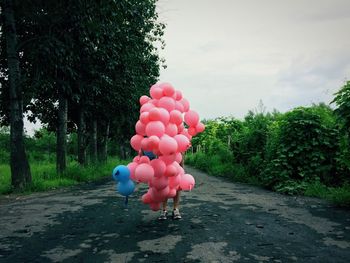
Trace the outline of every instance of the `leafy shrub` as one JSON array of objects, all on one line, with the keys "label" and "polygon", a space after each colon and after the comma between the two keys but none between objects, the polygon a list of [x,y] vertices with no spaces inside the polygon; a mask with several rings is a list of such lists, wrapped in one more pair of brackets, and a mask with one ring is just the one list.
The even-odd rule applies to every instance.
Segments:
[{"label": "leafy shrub", "polygon": [[265,185],[269,187],[282,189],[284,182],[287,186],[292,181],[300,182],[305,181],[313,181],[317,178],[326,184],[337,183],[335,168],[335,159],[338,143],[338,130],[336,129],[335,120],[332,111],[326,106],[321,105],[308,108],[299,107],[285,114],[271,127],[269,139],[266,149],[267,163],[263,180]]},{"label": "leafy shrub", "polygon": [[335,112],[338,119],[340,129],[341,133],[340,142],[340,147],[337,158],[337,165],[339,173],[343,178],[344,181],[350,181],[350,81],[347,81],[343,87],[334,95],[336,95],[332,103],[336,104]]}]

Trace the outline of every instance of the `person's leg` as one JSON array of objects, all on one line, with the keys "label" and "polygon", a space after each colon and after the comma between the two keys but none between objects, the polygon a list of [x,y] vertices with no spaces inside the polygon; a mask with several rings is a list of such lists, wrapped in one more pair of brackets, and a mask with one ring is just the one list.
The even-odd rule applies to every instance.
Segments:
[{"label": "person's leg", "polygon": [[180,191],[177,191],[176,195],[173,199],[173,206],[174,210],[177,209],[179,209],[180,197]]},{"label": "person's leg", "polygon": [[159,215],[158,220],[166,220],[167,218],[167,198],[162,204],[160,216]]},{"label": "person's leg", "polygon": [[162,210],[165,211],[167,210],[167,200],[168,202],[167,198],[162,204]]},{"label": "person's leg", "polygon": [[177,191],[176,196],[173,198],[174,204],[173,203],[174,209],[172,215],[173,215],[173,219],[181,219],[181,215],[179,211],[180,195],[180,191]]}]

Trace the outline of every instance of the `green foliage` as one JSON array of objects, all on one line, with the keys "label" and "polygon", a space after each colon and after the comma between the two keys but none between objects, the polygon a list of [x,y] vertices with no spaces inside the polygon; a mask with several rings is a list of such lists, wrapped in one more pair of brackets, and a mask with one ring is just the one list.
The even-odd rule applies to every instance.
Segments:
[{"label": "green foliage", "polygon": [[[346,164],[350,160],[344,157],[349,151],[346,138],[341,135],[339,123],[332,109],[323,104],[306,107],[298,107],[284,114],[276,112],[270,114],[263,111],[256,112],[250,111],[242,121],[231,118],[221,118],[205,121],[206,131],[193,140],[194,154],[188,154],[186,162],[213,175],[228,177],[236,181],[265,186],[278,192],[292,195],[297,194],[315,195],[339,203],[347,203],[349,190],[346,186],[350,179]],[[326,188],[327,194],[324,193]]]},{"label": "green foliage", "polygon": [[335,110],[336,114],[338,115],[342,122],[342,126],[346,131],[349,135],[350,129],[350,81],[347,81],[344,85],[335,95],[336,95],[332,103],[335,103],[337,107]]},{"label": "green foliage", "polygon": [[208,152],[211,154],[206,154],[202,152],[199,152],[193,155],[189,154],[186,158],[186,163],[192,164],[198,168],[203,170],[213,175],[220,175],[229,176],[232,171],[231,159],[232,161],[233,156],[226,145],[218,139],[213,138],[208,144]]},{"label": "green foliage", "polygon": [[307,108],[299,107],[281,116],[272,127],[269,139],[266,154],[266,167],[263,180],[264,184],[271,188],[280,189],[284,188],[283,184],[291,185],[290,181],[309,182],[318,178],[323,182],[327,184],[334,184],[339,183],[336,172],[335,165],[335,160],[338,143],[338,133],[332,111],[323,105]]},{"label": "green foliage", "polygon": [[11,190],[11,173],[9,164],[8,163],[6,164],[0,164],[0,194],[7,193],[9,193]]},{"label": "green foliage", "polygon": [[10,161],[10,137],[9,130],[5,128],[7,128],[8,127],[2,127],[0,130],[0,164],[5,163],[9,163]]},{"label": "green foliage", "polygon": [[345,184],[339,187],[328,187],[320,182],[321,181],[314,181],[316,182],[306,184],[306,188],[304,193],[306,196],[319,197],[330,201],[336,204],[343,206],[350,206],[350,184],[348,183]]},{"label": "green foliage", "polygon": [[[75,161],[69,162],[65,175],[59,176],[56,173],[56,169],[55,162],[32,162],[31,167],[33,180],[31,185],[26,188],[24,192],[34,192],[52,190],[61,187],[74,185],[78,183],[96,180],[110,176],[112,169],[119,164],[125,164],[127,161],[122,161],[117,158],[110,158],[107,163],[82,167]],[[8,164],[2,164],[0,167],[0,194],[7,194],[12,192],[10,172],[10,168]]]},{"label": "green foliage", "polygon": [[332,103],[336,104],[335,112],[338,118],[340,130],[341,130],[340,145],[340,149],[338,157],[338,164],[340,172],[345,175],[349,178],[350,176],[350,81],[347,81],[343,87],[334,95],[336,95]]}]

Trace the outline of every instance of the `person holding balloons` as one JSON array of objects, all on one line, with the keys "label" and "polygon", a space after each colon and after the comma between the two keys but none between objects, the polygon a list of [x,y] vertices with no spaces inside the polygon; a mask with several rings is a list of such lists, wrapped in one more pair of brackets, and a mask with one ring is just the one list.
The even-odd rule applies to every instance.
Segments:
[{"label": "person holding balloons", "polygon": [[[180,190],[180,186],[177,190],[176,194],[173,198],[173,208],[172,217],[174,220],[178,220],[182,218],[180,212],[179,213],[180,194],[181,188]],[[168,199],[165,199],[162,203],[162,207],[160,215],[158,218],[158,220],[166,220],[168,215],[167,208]],[[139,152],[139,157],[143,156],[147,156],[150,160],[157,158],[157,157],[153,152],[149,151],[145,151],[141,149]],[[182,153],[182,157],[183,157],[180,163],[180,167],[184,167],[184,156]]]},{"label": "person holding balloons", "polygon": [[[198,113],[191,109],[189,103],[183,96],[180,90],[176,90],[170,83],[156,83],[150,87],[150,96],[144,95],[140,97],[140,116],[135,125],[135,135],[131,137],[130,142],[131,147],[139,153],[127,166],[130,172],[130,178],[133,182],[140,183],[145,183],[149,187],[146,193],[142,195],[141,200],[144,204],[148,204],[153,211],[161,211],[159,218],[161,220],[167,219],[167,200],[172,197],[174,201],[172,214],[174,219],[181,219],[181,215],[179,211],[180,195],[180,191],[191,191],[195,185],[195,181],[192,175],[186,174],[183,168],[183,155],[190,146],[192,137],[204,131],[205,127],[200,121]],[[123,196],[129,194],[126,182],[119,184],[118,190]]]},{"label": "person holding balloons", "polygon": [[[178,220],[182,218],[179,210],[180,198],[181,189],[180,186],[177,190],[175,197],[173,197],[173,206],[172,217],[174,220]],[[159,218],[158,216],[158,220],[166,220],[167,218],[168,213],[167,210],[167,205],[168,199],[166,199],[162,204],[162,208]],[[184,154],[182,154],[182,162],[181,160],[180,165],[183,169],[184,167]]]}]

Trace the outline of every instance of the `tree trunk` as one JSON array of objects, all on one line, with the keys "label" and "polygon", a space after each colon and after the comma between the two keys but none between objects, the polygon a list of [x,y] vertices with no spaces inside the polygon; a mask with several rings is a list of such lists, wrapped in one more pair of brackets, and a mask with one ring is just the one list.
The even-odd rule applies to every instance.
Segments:
[{"label": "tree trunk", "polygon": [[58,118],[57,137],[57,156],[56,169],[58,174],[61,174],[65,172],[66,166],[67,140],[66,142],[67,126],[67,118],[68,106],[67,99],[64,95],[63,91],[60,91],[59,94]]},{"label": "tree trunk", "polygon": [[31,183],[32,178],[31,177],[30,169],[24,146],[23,131],[23,110],[22,87],[20,81],[20,77],[19,58],[16,50],[17,44],[17,40],[14,15],[13,4],[11,0],[3,0],[3,5],[1,6],[4,20],[4,32],[6,40],[6,45],[8,65],[9,81],[10,109],[10,138],[11,156],[10,160],[12,185],[16,189],[23,189],[27,184]]},{"label": "tree trunk", "polygon": [[86,165],[86,126],[84,113],[84,109],[83,105],[80,109],[79,113],[78,132],[78,161],[80,165]]},{"label": "tree trunk", "polygon": [[100,162],[107,162],[108,150],[108,141],[109,133],[110,123],[108,120],[107,123],[104,125],[103,126],[100,133],[98,134],[101,134],[99,141],[98,147],[99,159]]},{"label": "tree trunk", "polygon": [[90,158],[92,163],[97,163],[97,120],[95,117],[92,122],[92,126],[91,143],[91,147]]}]

